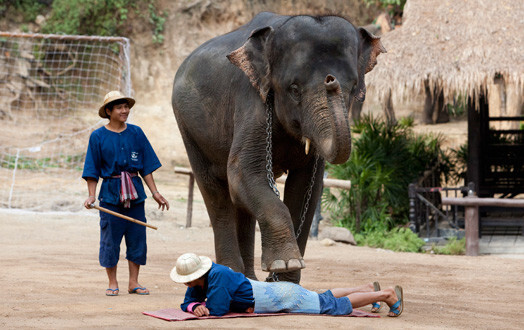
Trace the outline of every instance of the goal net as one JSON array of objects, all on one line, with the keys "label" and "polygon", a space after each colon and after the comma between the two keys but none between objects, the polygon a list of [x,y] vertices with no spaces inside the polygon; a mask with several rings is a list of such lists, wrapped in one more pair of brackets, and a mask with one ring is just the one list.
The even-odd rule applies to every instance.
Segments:
[{"label": "goal net", "polygon": [[127,95],[133,95],[130,77],[129,42],[127,38],[32,34],[0,32],[0,209],[19,209],[44,212],[53,211],[78,211],[82,209],[87,190],[85,182],[81,177],[89,136],[93,130],[105,124],[106,120],[99,118],[97,109],[102,103],[104,95],[111,90],[119,90]]}]

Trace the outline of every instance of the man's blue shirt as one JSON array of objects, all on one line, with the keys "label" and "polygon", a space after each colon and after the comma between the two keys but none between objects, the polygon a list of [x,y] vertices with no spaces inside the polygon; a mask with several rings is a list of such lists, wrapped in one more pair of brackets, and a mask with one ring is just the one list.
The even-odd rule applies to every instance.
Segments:
[{"label": "man's blue shirt", "polygon": [[[120,204],[120,178],[112,178],[112,176],[120,175],[123,170],[131,173],[138,172],[142,178],[162,166],[147,138],[140,127],[128,123],[126,129],[119,133],[113,132],[104,127],[102,127],[92,132],[89,141],[82,177],[83,179],[91,178],[97,181],[100,177],[104,179],[101,186],[99,194],[99,201],[115,205]],[[138,194],[138,199],[132,201],[132,204],[142,203],[146,198],[144,187],[140,178],[137,176],[132,178],[133,182]]]},{"label": "man's blue shirt", "polygon": [[184,301],[180,308],[186,312],[189,304],[193,302],[206,302],[206,307],[209,309],[210,315],[219,316],[225,315],[228,311],[239,312],[245,312],[247,308],[254,306],[254,298],[251,284],[247,278],[241,273],[235,272],[228,267],[218,264],[212,263],[212,267],[207,274],[205,280],[204,288],[198,286],[187,289]]}]

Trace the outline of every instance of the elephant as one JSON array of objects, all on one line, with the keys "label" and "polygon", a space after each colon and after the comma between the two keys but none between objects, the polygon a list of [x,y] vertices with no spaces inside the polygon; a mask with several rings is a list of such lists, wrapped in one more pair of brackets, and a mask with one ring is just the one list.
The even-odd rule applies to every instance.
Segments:
[{"label": "elephant", "polygon": [[[347,162],[351,149],[351,136],[347,112],[354,98],[362,102],[365,95],[364,75],[375,66],[377,56],[385,50],[379,39],[362,28],[357,28],[344,18],[335,15],[313,16],[302,15],[286,16],[262,11],[249,22],[232,32],[211,39],[194,50],[182,63],[176,73],[172,93],[172,106],[195,178],[203,197],[213,230],[216,261],[255,280],[254,265],[256,222],[258,222],[262,244],[261,269],[271,274],[270,278],[300,283],[300,269],[305,268],[304,255],[311,223],[317,202],[321,195],[325,161],[335,164]],[[274,180],[287,172],[283,200]]]}]

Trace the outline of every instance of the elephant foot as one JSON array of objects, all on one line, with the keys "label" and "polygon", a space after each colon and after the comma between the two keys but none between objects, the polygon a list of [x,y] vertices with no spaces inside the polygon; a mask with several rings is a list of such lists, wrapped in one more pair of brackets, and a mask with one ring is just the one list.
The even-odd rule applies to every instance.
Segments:
[{"label": "elephant foot", "polygon": [[296,284],[300,284],[301,274],[301,270],[294,270],[296,271],[292,271],[283,273],[270,273],[270,275],[264,280],[267,282],[278,282],[282,281],[296,283]]},{"label": "elephant foot", "polygon": [[269,268],[268,268],[266,263],[263,262],[261,266],[263,271],[272,272],[280,272],[280,273],[293,271],[298,270],[305,268],[305,264],[303,259],[290,259],[287,263],[283,260],[274,260],[271,264]]}]

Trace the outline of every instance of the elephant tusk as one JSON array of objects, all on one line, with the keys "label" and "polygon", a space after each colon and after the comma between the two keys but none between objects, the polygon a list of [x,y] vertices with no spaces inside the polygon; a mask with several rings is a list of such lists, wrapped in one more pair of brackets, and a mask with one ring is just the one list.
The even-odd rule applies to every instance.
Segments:
[{"label": "elephant tusk", "polygon": [[306,138],[305,145],[305,154],[308,155],[310,147],[311,140],[308,138]]}]

